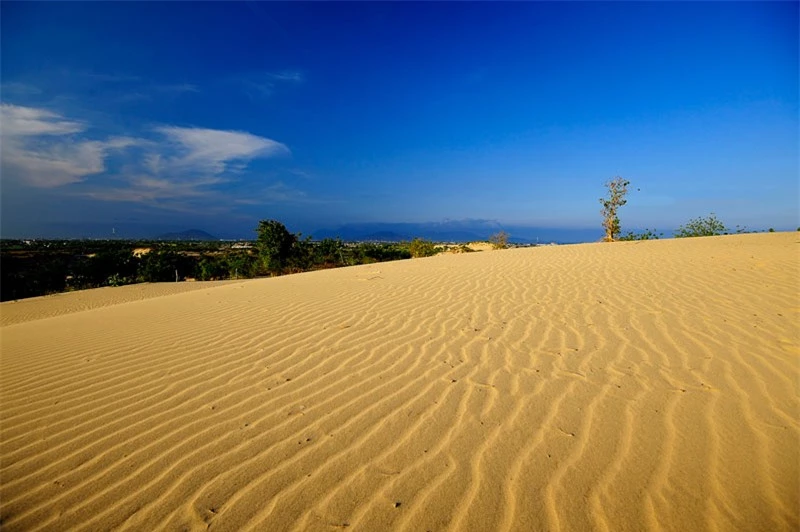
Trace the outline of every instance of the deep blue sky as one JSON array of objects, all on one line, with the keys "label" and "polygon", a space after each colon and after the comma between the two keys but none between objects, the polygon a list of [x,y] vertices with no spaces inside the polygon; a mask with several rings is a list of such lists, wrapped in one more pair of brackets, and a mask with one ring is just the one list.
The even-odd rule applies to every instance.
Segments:
[{"label": "deep blue sky", "polygon": [[222,236],[250,236],[258,218],[276,218],[305,233],[350,222],[419,222],[474,218],[518,225],[599,228],[602,183],[619,174],[631,181],[634,189],[620,215],[624,228],[654,227],[667,233],[690,218],[714,212],[730,226],[794,228],[800,223],[798,179],[798,3],[299,3],[71,3],[3,2],[0,8],[2,130],[2,237],[72,234],[75,230],[105,235],[114,226],[133,233],[198,227]]}]

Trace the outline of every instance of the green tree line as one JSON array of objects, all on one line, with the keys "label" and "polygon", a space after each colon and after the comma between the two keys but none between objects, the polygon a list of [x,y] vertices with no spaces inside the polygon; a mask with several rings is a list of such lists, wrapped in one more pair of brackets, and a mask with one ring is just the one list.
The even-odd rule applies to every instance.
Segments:
[{"label": "green tree line", "polygon": [[[432,255],[442,250],[429,241],[420,239],[402,243],[346,243],[337,238],[318,241],[289,232],[283,224],[274,220],[263,220],[256,229],[257,239],[254,247],[247,249],[234,249],[229,243],[213,242],[82,241],[78,240],[50,241],[3,241],[0,251],[0,301],[25,298],[73,290],[147,282],[172,282],[193,279],[204,281],[248,278],[280,275],[305,271],[380,262]],[[147,248],[150,252],[134,255],[135,248]]]}]

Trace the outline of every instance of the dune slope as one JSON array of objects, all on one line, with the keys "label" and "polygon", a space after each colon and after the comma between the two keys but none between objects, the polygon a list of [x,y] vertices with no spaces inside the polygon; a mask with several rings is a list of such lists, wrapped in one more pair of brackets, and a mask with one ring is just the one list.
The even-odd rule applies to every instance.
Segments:
[{"label": "dune slope", "polygon": [[86,294],[65,294],[56,313],[49,298],[38,298],[0,328],[0,519],[7,530],[53,529],[376,530],[797,530],[800,525],[800,419],[798,398],[800,339],[800,234],[780,233],[676,240],[549,247],[452,255],[201,287],[189,291],[113,304],[68,303]]}]

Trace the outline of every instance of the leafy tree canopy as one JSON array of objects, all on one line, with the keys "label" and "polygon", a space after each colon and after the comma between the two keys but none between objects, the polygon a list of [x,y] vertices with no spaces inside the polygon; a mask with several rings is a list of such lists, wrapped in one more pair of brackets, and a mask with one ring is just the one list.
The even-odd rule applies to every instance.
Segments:
[{"label": "leafy tree canopy", "polygon": [[291,256],[293,246],[298,238],[295,235],[289,232],[283,224],[275,220],[261,220],[256,230],[257,234],[257,245],[262,264],[266,271],[275,274],[281,273],[286,267]]}]

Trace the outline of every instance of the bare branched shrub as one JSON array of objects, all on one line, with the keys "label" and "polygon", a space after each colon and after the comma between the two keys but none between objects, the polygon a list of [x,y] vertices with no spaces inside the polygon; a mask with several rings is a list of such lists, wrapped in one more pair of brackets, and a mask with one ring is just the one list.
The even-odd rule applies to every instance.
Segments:
[{"label": "bare branched shrub", "polygon": [[490,236],[489,241],[493,248],[494,249],[503,249],[507,248],[508,244],[508,240],[510,235],[504,231],[500,231]]},{"label": "bare branched shrub", "polygon": [[599,199],[602,205],[601,213],[603,217],[603,227],[605,231],[604,241],[609,242],[617,240],[620,233],[620,222],[617,213],[618,209],[626,204],[626,197],[630,182],[618,176],[605,184],[608,189],[608,197]]}]

